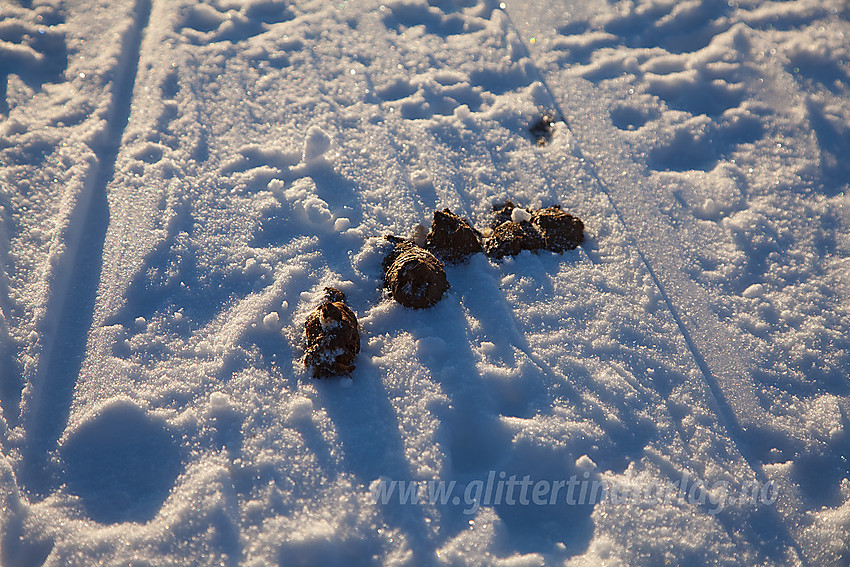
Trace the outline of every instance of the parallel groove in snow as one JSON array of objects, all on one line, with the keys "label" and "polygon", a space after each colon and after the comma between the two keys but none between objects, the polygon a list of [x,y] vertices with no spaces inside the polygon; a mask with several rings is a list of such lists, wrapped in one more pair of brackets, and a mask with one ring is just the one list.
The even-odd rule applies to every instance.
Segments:
[{"label": "parallel groove in snow", "polygon": [[48,318],[56,322],[47,330],[37,371],[23,416],[27,437],[23,458],[21,480],[33,495],[44,497],[52,488],[50,455],[66,424],[71,401],[83,359],[100,275],[104,240],[109,222],[107,188],[114,176],[115,165],[131,109],[141,43],[151,10],[150,0],[137,0],[134,10],[135,20],[127,31],[119,60],[116,65],[112,97],[104,144],[93,149],[97,158],[70,215],[63,253],[52,274],[50,298],[47,308]]}]

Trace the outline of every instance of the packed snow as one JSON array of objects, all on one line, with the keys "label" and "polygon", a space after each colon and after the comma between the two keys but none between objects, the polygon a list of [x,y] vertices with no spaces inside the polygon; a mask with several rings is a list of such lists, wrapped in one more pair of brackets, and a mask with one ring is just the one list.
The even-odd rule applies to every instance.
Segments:
[{"label": "packed snow", "polygon": [[[843,0],[515,0],[4,0],[0,10],[0,565],[39,565],[848,565],[850,561],[850,60],[850,9]],[[563,253],[527,251],[495,261],[480,253],[445,269],[450,288],[433,308],[407,309],[388,296],[381,267],[391,234],[423,243],[434,211],[447,208],[484,230],[498,205],[516,202],[514,222],[528,221],[528,210],[557,205],[585,223],[584,244]],[[304,323],[327,287],[340,289],[359,322],[361,348],[350,376],[316,379],[304,362]]]}]

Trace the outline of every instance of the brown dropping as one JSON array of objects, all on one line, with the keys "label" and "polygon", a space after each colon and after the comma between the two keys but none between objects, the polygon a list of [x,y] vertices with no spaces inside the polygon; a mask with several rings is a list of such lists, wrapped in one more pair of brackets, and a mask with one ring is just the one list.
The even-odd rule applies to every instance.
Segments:
[{"label": "brown dropping", "polygon": [[584,240],[584,225],[580,219],[561,210],[559,204],[550,207],[533,211],[531,223],[539,232],[544,242],[544,248],[558,253],[574,249]]},{"label": "brown dropping", "polygon": [[305,325],[305,350],[304,363],[313,368],[313,375],[317,378],[338,375],[349,375],[355,368],[353,362],[360,349],[360,339],[356,317],[352,311],[345,303],[345,295],[335,288],[326,287],[324,297],[321,303],[307,318]]},{"label": "brown dropping", "polygon": [[417,308],[427,308],[439,302],[445,291],[449,288],[443,264],[433,254],[409,241],[400,241],[391,237],[390,240],[397,242],[396,246],[390,253],[384,261],[385,274],[385,285],[394,299],[406,307]]},{"label": "brown dropping", "polygon": [[544,248],[544,241],[537,229],[528,221],[519,222],[507,221],[495,227],[485,243],[485,253],[492,258],[500,259],[507,255],[515,255],[524,250],[538,250]]},{"label": "brown dropping", "polygon": [[467,257],[482,250],[478,231],[473,228],[467,219],[461,218],[446,208],[442,211],[435,211],[431,227],[425,241],[425,248],[447,263],[456,263],[464,261]]},{"label": "brown dropping", "polygon": [[496,204],[493,208],[493,218],[489,228],[493,229],[505,222],[511,221],[513,211],[516,206],[509,200],[500,206]]},{"label": "brown dropping", "polygon": [[546,249],[559,253],[576,248],[584,240],[584,225],[580,219],[561,210],[560,206],[556,205],[546,208],[534,210],[524,209],[531,217],[530,221],[515,222],[511,220],[517,207],[510,200],[503,205],[495,206],[493,211],[492,232],[485,243],[485,253],[495,259],[500,259],[507,255],[515,255],[524,250],[535,250]]}]

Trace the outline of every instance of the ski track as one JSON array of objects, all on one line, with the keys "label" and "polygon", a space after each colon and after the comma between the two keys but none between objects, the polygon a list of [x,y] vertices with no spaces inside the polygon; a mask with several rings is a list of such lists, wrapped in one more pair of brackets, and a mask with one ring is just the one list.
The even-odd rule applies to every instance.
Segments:
[{"label": "ski track", "polygon": [[[707,309],[711,302],[705,292],[685,275],[680,254],[681,246],[672,228],[662,223],[663,215],[650,196],[657,187],[632,187],[631,191],[644,198],[634,198],[628,189],[621,191],[617,189],[617,183],[610,181],[617,169],[630,167],[624,160],[601,174],[591,158],[587,160],[589,171],[607,196],[619,219],[631,236],[632,244],[662,297],[710,391],[719,417],[736,442],[737,447],[762,484],[768,477],[748,447],[745,432],[751,428],[760,428],[768,425],[768,418],[754,396],[755,386],[749,376],[747,360],[748,356],[733,345],[742,344],[735,329],[722,326],[716,316]],[[781,528],[800,559],[805,565],[805,557],[790,530],[788,518],[778,517],[775,525],[769,525],[767,529]],[[557,105],[559,113],[570,130],[576,132],[567,116],[575,114],[564,114],[561,105]],[[587,143],[588,137],[579,135],[579,147]],[[762,552],[767,551],[772,542],[763,542]],[[564,101],[564,97],[553,96],[554,100]],[[769,508],[768,513],[773,515],[774,508]]]},{"label": "ski track", "polygon": [[110,112],[102,145],[92,148],[97,158],[70,217],[65,239],[66,249],[53,274],[46,313],[48,317],[56,321],[44,341],[28,410],[23,418],[27,439],[22,451],[21,480],[23,486],[35,497],[42,498],[55,488],[57,472],[50,457],[67,422],[73,395],[85,353],[101,271],[104,240],[109,224],[108,187],[114,177],[116,160],[120,150],[123,134],[129,120],[141,43],[151,10],[150,0],[137,0],[134,7],[135,21],[127,31],[123,41],[122,53],[117,63]]},{"label": "ski track", "polygon": [[[581,79],[554,79],[537,67],[540,80],[552,97],[559,116],[577,137],[579,149],[591,173],[630,235],[633,246],[658,289],[715,401],[717,413],[735,441],[738,449],[761,483],[772,480],[778,484],[790,500],[795,500],[793,491],[784,479],[769,476],[749,446],[748,431],[767,429],[771,420],[754,395],[756,387],[751,377],[752,362],[737,328],[722,324],[709,307],[718,302],[685,274],[682,247],[674,228],[665,222],[658,201],[660,197],[672,203],[676,198],[669,189],[646,179],[638,167],[639,160],[627,154],[621,159],[607,148],[617,147],[617,138],[599,139],[599,133],[610,129],[599,117],[608,114],[600,103],[605,98],[594,96],[593,86]],[[764,508],[771,519],[761,529],[778,530],[795,553],[795,560],[806,566],[812,551],[805,549],[798,529],[800,518],[793,505]],[[522,15],[525,19],[525,31],[514,23],[518,15],[509,7],[504,7],[518,36],[542,38],[552,33],[551,26],[540,25],[546,20],[540,12],[529,18],[528,8]],[[535,60],[535,43],[527,41],[529,58]],[[560,96],[551,84],[562,86],[571,96]],[[762,540],[762,552],[768,552],[775,542]]]}]

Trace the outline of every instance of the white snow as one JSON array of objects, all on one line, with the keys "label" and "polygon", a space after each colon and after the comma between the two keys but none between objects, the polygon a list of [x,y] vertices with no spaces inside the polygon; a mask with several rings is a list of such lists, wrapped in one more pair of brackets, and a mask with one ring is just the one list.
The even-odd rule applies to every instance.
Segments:
[{"label": "white snow", "polygon": [[529,222],[532,217],[531,213],[525,209],[518,207],[512,210],[511,215],[511,220],[516,223],[525,222]]},{"label": "white snow", "polygon": [[[850,516],[850,196],[850,13],[842,0],[631,1],[265,0],[36,0],[0,4],[0,509],[0,565],[355,565],[848,565]],[[481,255],[446,269],[451,289],[428,310],[408,310],[387,297],[380,272],[389,233],[423,241],[434,210],[451,209],[487,234],[493,205],[514,201],[513,220],[528,220],[527,210],[556,204],[584,220],[586,241],[563,255],[525,252],[496,263]],[[303,364],[303,323],[329,286],[341,289],[360,322],[361,350],[350,378],[314,380]],[[538,146],[527,127],[544,115],[555,115],[550,142]],[[403,502],[399,491],[416,483],[421,500]],[[444,500],[428,500],[430,485],[451,489]]]},{"label": "white snow", "polygon": [[325,154],[331,146],[331,137],[319,127],[314,125],[308,128],[304,142],[304,148],[302,160],[306,163],[315,162]]}]

